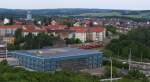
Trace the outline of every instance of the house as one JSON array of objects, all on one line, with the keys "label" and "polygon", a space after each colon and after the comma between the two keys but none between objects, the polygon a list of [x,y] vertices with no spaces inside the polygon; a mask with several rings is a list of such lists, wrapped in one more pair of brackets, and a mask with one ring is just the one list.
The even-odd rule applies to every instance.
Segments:
[{"label": "house", "polygon": [[70,31],[66,25],[59,24],[54,21],[53,20],[50,26],[49,24],[47,28],[46,26],[46,28],[50,36],[51,34],[55,36],[58,36],[62,39],[68,38],[70,33],[71,33],[71,29]]},{"label": "house", "polygon": [[1,25],[0,28],[0,36],[4,37],[7,36],[13,36],[14,35],[16,30],[19,28],[21,28],[21,25],[9,25],[11,26],[8,25],[4,26],[6,25]]},{"label": "house", "polygon": [[0,25],[3,25],[3,20],[0,19]]},{"label": "house", "polygon": [[38,35],[38,33],[45,32],[47,32],[46,28],[40,27],[38,27],[34,25],[26,25],[22,27],[22,31],[24,36],[28,35],[30,33],[35,34],[33,35]]},{"label": "house", "polygon": [[0,28],[0,37],[2,37],[2,41],[3,41],[9,44],[13,44],[15,40],[15,38],[13,37],[15,33],[16,30],[22,27],[20,26],[22,25],[12,25],[8,26],[10,25],[4,26],[6,25],[1,25]]},{"label": "house", "polygon": [[70,27],[70,30],[74,31],[69,38],[73,38],[72,37],[80,39],[83,43],[84,42],[86,41],[86,28],[82,27]]},{"label": "house", "polygon": [[5,18],[3,23],[4,25],[10,23],[10,19],[6,18]]},{"label": "house", "polygon": [[106,35],[106,29],[102,27],[91,27],[93,28],[89,28],[90,34],[91,34],[91,38],[89,38],[93,41],[103,41],[105,39]]},{"label": "house", "polygon": [[3,37],[2,40],[3,41],[9,44],[14,44],[15,40],[15,37],[11,36],[5,36],[7,37]]},{"label": "house", "polygon": [[70,29],[75,32],[71,34],[73,34],[72,37],[80,39],[82,42],[89,41],[103,41],[106,36],[106,29],[102,27],[85,27],[87,28],[83,27],[71,27]]},{"label": "house", "polygon": [[61,38],[62,39],[64,39],[70,37],[73,31],[67,29],[65,30],[48,30],[48,34],[51,35],[57,36]]}]

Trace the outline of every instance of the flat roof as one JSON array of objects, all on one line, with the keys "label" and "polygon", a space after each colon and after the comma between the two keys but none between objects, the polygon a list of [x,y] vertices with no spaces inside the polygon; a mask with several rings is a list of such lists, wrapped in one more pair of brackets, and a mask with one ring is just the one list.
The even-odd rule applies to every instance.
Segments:
[{"label": "flat roof", "polygon": [[17,51],[11,53],[16,53],[20,55],[35,56],[35,57],[46,58],[54,58],[65,57],[74,56],[87,55],[94,54],[98,54],[102,53],[96,50],[86,50],[74,48],[68,48],[64,47],[66,48],[58,48],[46,49],[32,50]]}]

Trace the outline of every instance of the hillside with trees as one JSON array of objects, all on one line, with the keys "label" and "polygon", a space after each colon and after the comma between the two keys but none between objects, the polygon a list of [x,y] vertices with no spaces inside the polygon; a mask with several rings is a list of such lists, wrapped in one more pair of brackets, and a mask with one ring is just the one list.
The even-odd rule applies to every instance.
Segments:
[{"label": "hillside with trees", "polygon": [[150,59],[150,29],[146,28],[137,28],[139,29],[135,29],[131,31],[126,35],[120,35],[120,38],[119,39],[115,39],[111,41],[111,43],[107,45],[106,49],[110,50],[111,51],[112,51],[114,56],[118,57],[118,56],[122,58],[128,58],[130,50],[131,52],[133,61],[134,60],[138,60],[140,61],[142,57],[144,59],[142,60],[149,61]]},{"label": "hillside with trees", "polygon": [[[150,16],[150,11],[148,10],[142,10],[144,11],[140,10],[142,11],[138,10],[140,11],[134,10],[120,10],[104,9],[92,9],[76,8],[62,8],[58,9],[34,9],[36,10],[32,9],[30,11],[32,12],[33,16],[37,16],[35,15],[42,16],[88,16],[97,17],[112,16],[130,17],[135,18],[141,18],[150,19],[149,14]],[[6,9],[0,8],[0,18],[14,16],[16,17],[14,18],[25,17],[26,14],[28,10],[22,9]]]}]

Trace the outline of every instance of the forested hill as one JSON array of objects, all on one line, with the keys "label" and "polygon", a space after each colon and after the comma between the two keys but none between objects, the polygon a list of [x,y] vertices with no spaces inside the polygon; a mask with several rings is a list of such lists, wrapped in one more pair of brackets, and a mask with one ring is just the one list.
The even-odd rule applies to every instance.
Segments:
[{"label": "forested hill", "polygon": [[131,50],[132,58],[132,60],[142,61],[141,60],[142,57],[144,62],[145,61],[149,62],[150,60],[150,29],[148,28],[137,28],[139,29],[135,29],[131,31],[126,35],[120,35],[120,37],[121,38],[112,40],[110,44],[106,47],[107,49],[112,51],[114,56],[118,56],[118,55],[122,58],[124,58],[128,59],[128,56]]},{"label": "forested hill", "polygon": [[[101,16],[99,17],[104,16],[122,16],[135,17],[150,18],[150,10],[139,11],[129,10],[118,10],[102,9],[90,9],[74,8],[70,8],[66,9],[33,9],[29,10],[31,11],[33,15],[66,15],[81,16]],[[8,15],[6,14],[11,15],[25,15],[28,10],[16,9],[2,9],[1,7],[0,11],[0,15]]]}]

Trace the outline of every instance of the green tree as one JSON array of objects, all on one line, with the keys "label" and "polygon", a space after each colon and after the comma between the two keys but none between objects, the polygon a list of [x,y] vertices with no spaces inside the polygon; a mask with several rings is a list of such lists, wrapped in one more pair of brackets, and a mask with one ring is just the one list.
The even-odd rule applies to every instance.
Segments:
[{"label": "green tree", "polygon": [[108,50],[104,50],[104,56],[109,58],[112,57],[113,53],[112,51]]},{"label": "green tree", "polygon": [[61,71],[57,72],[57,71],[52,73],[50,72],[41,72],[35,71],[33,72],[25,70],[21,68],[12,67],[7,65],[4,65],[0,64],[1,69],[0,70],[0,81],[5,82],[99,82],[99,78],[97,77],[92,76],[88,74],[84,74],[75,72],[67,71]]},{"label": "green tree", "polygon": [[22,32],[22,30],[21,29],[17,29],[15,32],[14,36],[15,38],[15,44],[19,44],[23,42],[24,38]]},{"label": "green tree", "polygon": [[116,34],[117,33],[116,29],[117,28],[111,25],[107,25],[106,27],[107,31],[112,32],[110,33]]},{"label": "green tree", "polygon": [[4,60],[0,62],[0,64],[5,65],[6,65],[8,64],[7,60]]},{"label": "green tree", "polygon": [[[105,68],[105,72],[104,76],[106,77],[110,77],[111,71],[111,67],[110,66],[106,66]],[[116,67],[112,67],[112,71],[113,77],[118,77],[119,73],[117,72],[117,68]]]},{"label": "green tree", "polygon": [[129,74],[125,76],[126,78],[139,80],[143,80],[143,82],[149,82],[147,77],[146,77],[144,73],[143,73],[138,70],[131,70],[127,73]]},{"label": "green tree", "polygon": [[107,49],[112,51],[114,56],[118,56],[117,55],[119,49],[119,55],[123,58],[128,58],[128,56],[131,48],[132,54],[132,56],[134,60],[138,60],[138,62],[141,58],[141,54],[142,56],[142,58],[147,61],[149,59],[150,59],[149,53],[150,55],[150,50],[149,41],[150,37],[149,32],[150,34],[150,29],[145,28],[141,29],[140,28],[138,29],[134,29],[131,31],[126,35],[120,35],[120,38],[119,39],[115,39],[111,41],[111,43],[106,46],[106,50]]},{"label": "green tree", "polygon": [[67,44],[79,44],[83,42],[79,39],[77,38],[65,38],[66,45]]},{"label": "green tree", "polygon": [[31,33],[29,33],[26,37],[25,35],[25,39],[23,49],[32,49],[33,47],[34,35]]}]

